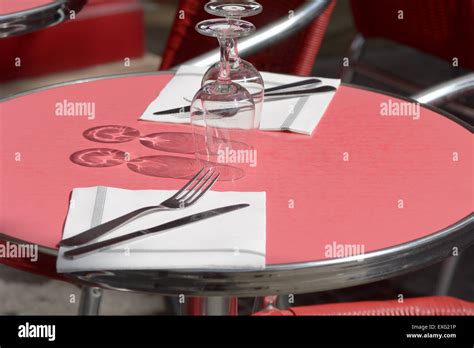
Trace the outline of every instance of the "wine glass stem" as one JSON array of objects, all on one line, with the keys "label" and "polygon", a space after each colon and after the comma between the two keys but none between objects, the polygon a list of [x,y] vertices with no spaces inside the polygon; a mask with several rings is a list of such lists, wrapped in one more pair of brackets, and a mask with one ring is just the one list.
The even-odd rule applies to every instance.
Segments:
[{"label": "wine glass stem", "polygon": [[234,46],[235,42],[233,38],[219,37],[220,51],[221,54],[220,58],[220,62],[219,81],[230,81],[230,62],[233,49],[234,51]]},{"label": "wine glass stem", "polygon": [[233,43],[232,44],[232,50],[230,54],[230,59],[232,68],[237,69],[239,65],[240,61],[240,59],[238,49],[237,40],[236,38],[232,38]]},{"label": "wine glass stem", "polygon": [[[240,61],[240,59],[238,51],[237,38],[230,38],[231,41],[232,39],[232,49],[230,55],[230,60],[232,68],[237,69],[238,69]],[[232,19],[231,17],[227,17],[227,21],[230,23]],[[240,17],[235,17],[235,19],[239,20],[242,18]]]}]

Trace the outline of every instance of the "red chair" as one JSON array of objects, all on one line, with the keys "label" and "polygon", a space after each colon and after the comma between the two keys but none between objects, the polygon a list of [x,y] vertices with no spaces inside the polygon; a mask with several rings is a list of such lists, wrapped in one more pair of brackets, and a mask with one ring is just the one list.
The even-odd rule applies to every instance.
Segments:
[{"label": "red chair", "polygon": [[350,0],[355,24],[358,31],[365,39],[379,37],[391,40],[398,43],[409,46],[449,61],[455,57],[459,59],[459,65],[474,70],[474,51],[465,44],[474,42],[474,32],[471,27],[474,17],[474,2],[470,0],[449,1],[445,0],[420,0],[416,1],[408,0],[387,1],[369,0]]},{"label": "red chair", "polygon": [[345,303],[317,305],[301,307],[292,307],[286,310],[281,310],[274,308],[269,308],[255,314],[258,316],[474,316],[474,303],[461,300],[450,297],[424,297],[420,298],[406,299],[402,304],[396,300],[392,301],[373,301]]},{"label": "red chair", "polygon": [[[355,25],[358,32],[353,41],[347,55],[350,65],[342,69],[342,80],[349,83],[353,78],[355,73],[359,73],[370,78],[411,94],[414,94],[430,86],[421,86],[413,81],[409,81],[386,71],[376,66],[365,63],[361,58],[367,40],[378,38],[386,39],[418,50],[445,60],[454,67],[458,66],[467,69],[474,69],[474,52],[471,48],[474,41],[474,32],[471,27],[474,20],[474,1],[470,0],[449,1],[445,0],[405,0],[389,1],[367,0],[350,0]],[[446,108],[458,115],[472,119],[472,109],[460,104],[450,101]]]},{"label": "red chair", "polygon": [[[301,75],[309,75],[311,71],[335,5],[335,1],[317,0],[312,3],[320,3],[326,6],[322,14],[313,19],[311,23],[298,33],[284,39],[276,44],[278,37],[271,38],[272,46],[247,58],[260,70]],[[169,69],[216,48],[218,43],[211,38],[206,38],[198,34],[195,30],[195,26],[198,22],[212,17],[204,11],[203,7],[209,0],[181,0],[173,27],[170,34],[160,69],[164,70]],[[256,25],[258,30],[275,21],[282,18],[288,18],[294,11],[295,17],[300,9],[307,1],[301,0],[258,0],[264,7],[264,13],[249,19]]]}]

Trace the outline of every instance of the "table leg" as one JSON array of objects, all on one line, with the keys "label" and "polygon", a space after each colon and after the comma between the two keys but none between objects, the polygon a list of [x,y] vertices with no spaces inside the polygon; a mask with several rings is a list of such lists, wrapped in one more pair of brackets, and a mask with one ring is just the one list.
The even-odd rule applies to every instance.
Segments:
[{"label": "table leg", "polygon": [[234,297],[208,297],[206,298],[189,298],[186,303],[186,309],[187,315],[201,316],[238,316],[238,298]]},{"label": "table leg", "polygon": [[81,293],[81,297],[79,307],[79,315],[88,315],[90,316],[99,314],[99,310],[100,304],[102,297],[103,292],[101,288],[93,287],[83,287]]}]

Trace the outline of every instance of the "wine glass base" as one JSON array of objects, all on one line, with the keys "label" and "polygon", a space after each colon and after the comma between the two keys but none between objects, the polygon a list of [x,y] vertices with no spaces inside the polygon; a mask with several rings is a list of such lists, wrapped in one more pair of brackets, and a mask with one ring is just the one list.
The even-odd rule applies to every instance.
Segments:
[{"label": "wine glass base", "polygon": [[240,19],[240,18],[253,16],[257,15],[261,13],[263,9],[262,5],[256,2],[239,3],[235,2],[224,3],[216,2],[209,2],[204,7],[206,12],[213,15],[221,17],[232,18]]},{"label": "wine glass base", "polygon": [[251,23],[247,21],[234,19],[226,20],[228,19],[222,19],[217,19],[206,20],[201,22],[196,25],[196,30],[201,34],[207,36],[214,37],[235,38],[247,36],[255,31],[255,26]]}]

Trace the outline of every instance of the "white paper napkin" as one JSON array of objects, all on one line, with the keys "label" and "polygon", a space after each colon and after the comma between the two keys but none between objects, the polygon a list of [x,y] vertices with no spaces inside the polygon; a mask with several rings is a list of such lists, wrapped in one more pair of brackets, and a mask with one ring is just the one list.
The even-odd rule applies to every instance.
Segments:
[{"label": "white paper napkin", "polygon": [[[77,271],[147,269],[196,269],[200,270],[219,269],[263,269],[265,265],[266,221],[265,192],[209,192],[196,205],[180,211],[157,212],[138,219],[97,240],[100,241],[158,225],[196,213],[234,204],[249,203],[249,207],[133,241],[73,260],[66,260],[63,255],[71,247],[60,247],[56,270],[61,273]],[[68,238],[97,225],[139,208],[158,204],[173,195],[177,191],[167,191],[149,190],[135,191],[106,187],[74,188],[62,238]]]},{"label": "white paper napkin", "polygon": [[[327,92],[314,95],[275,101],[267,100],[264,104],[261,119],[261,130],[275,131],[284,130],[302,134],[311,135],[321,119],[336,92]],[[147,108],[140,118],[140,120],[176,123],[189,123],[189,114],[167,115],[156,116],[152,113],[189,105],[183,98],[191,100],[200,87],[202,77],[208,68],[190,66],[181,66],[175,75],[159,95]],[[302,77],[262,72],[266,88],[308,79],[308,77]],[[330,85],[337,88],[341,84],[339,79],[317,78],[322,81],[322,85]]]}]

